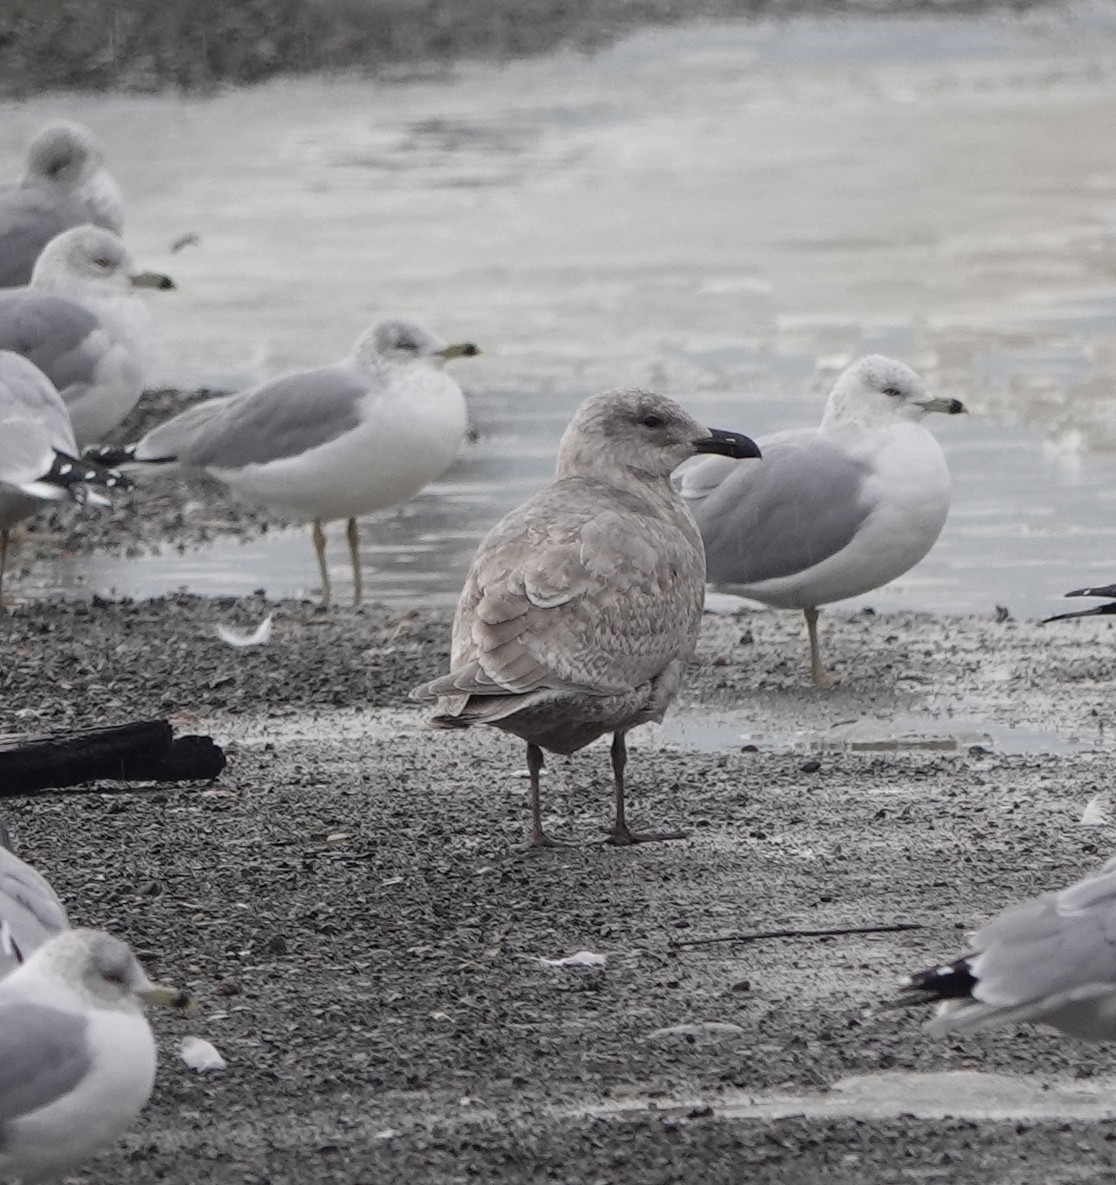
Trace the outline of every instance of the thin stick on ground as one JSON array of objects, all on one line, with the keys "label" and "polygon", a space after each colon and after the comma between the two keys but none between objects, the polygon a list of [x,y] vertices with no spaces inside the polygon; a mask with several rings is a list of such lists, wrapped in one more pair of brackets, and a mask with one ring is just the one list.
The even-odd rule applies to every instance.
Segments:
[{"label": "thin stick on ground", "polygon": [[741,933],[672,941],[671,945],[675,947],[688,947],[728,942],[747,942],[768,939],[810,937],[824,937],[859,934],[896,932],[921,929],[922,925],[915,923],[893,923],[877,925],[823,928],[795,928]]}]

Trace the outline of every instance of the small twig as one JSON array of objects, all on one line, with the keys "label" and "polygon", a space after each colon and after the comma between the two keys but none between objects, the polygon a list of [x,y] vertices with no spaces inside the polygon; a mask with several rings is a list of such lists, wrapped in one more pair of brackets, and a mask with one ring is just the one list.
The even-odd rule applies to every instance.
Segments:
[{"label": "small twig", "polygon": [[913,930],[923,928],[919,923],[894,923],[881,925],[826,928],[816,929],[787,929],[733,934],[701,938],[672,941],[671,945],[677,947],[699,946],[724,942],[747,942],[768,939],[810,937],[823,937],[856,934],[883,933]]}]

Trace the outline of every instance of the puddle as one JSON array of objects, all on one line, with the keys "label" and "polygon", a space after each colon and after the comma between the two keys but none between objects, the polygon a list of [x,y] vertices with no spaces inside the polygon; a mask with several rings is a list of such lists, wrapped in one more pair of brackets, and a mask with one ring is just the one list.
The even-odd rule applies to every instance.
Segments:
[{"label": "puddle", "polygon": [[719,1119],[778,1119],[796,1116],[865,1119],[887,1119],[906,1115],[924,1119],[956,1118],[994,1121],[1080,1119],[1107,1119],[1116,1117],[1116,1081],[1091,1080],[1087,1085],[973,1071],[913,1072],[890,1071],[841,1079],[825,1093],[782,1094],[773,1092],[720,1094],[708,1099],[646,1100],[623,1100],[560,1113],[566,1117],[615,1117],[682,1112],[708,1107]]},{"label": "puddle", "polygon": [[[572,408],[592,390],[638,382],[678,395],[705,421],[758,434],[817,421],[833,366],[857,351],[888,350],[933,373],[944,392],[964,399],[974,414],[934,426],[954,472],[954,508],[938,546],[914,572],[850,605],[988,614],[999,603],[1021,618],[1047,616],[1067,588],[1114,579],[1116,523],[1104,491],[1116,489],[1116,280],[1116,172],[1107,167],[1116,107],[1116,26],[1093,5],[1064,5],[1022,17],[708,23],[637,33],[594,55],[571,53],[389,83],[353,78],[302,78],[199,97],[161,95],[58,96],[0,105],[0,157],[14,159],[32,130],[53,117],[81,118],[93,127],[129,199],[129,242],[142,265],[173,273],[179,290],[153,300],[162,382],[226,388],[343,356],[371,319],[406,312],[451,338],[476,339],[485,353],[458,373],[482,439],[428,495],[363,529],[370,595],[396,604],[449,605],[476,542],[498,515],[549,479],[556,442]],[[35,567],[23,595],[167,592],[309,594],[317,577],[305,533],[275,532],[244,547],[223,542],[182,557],[61,559]],[[343,546],[329,555],[341,596],[348,583]],[[175,254],[169,244],[189,232],[199,243]]]},{"label": "puddle", "polygon": [[745,712],[686,712],[670,714],[661,726],[663,739],[688,748],[706,752],[737,750],[750,744],[765,752],[827,752],[866,753],[928,752],[963,753],[976,746],[1004,755],[1051,754],[1063,755],[1112,748],[1112,742],[1100,728],[1090,734],[1078,733],[1069,736],[1025,725],[1011,726],[964,718],[943,718],[900,714],[888,719],[838,720],[823,728],[779,731],[768,724],[758,724]]}]

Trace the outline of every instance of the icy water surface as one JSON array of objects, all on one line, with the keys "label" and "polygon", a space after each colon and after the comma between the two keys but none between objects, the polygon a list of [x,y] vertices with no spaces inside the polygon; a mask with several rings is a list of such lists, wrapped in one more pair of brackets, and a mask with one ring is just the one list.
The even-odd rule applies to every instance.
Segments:
[{"label": "icy water surface", "polygon": [[[971,417],[934,424],[955,472],[955,506],[938,548],[913,573],[861,602],[890,607],[1045,615],[1068,587],[1116,578],[1116,540],[1109,507],[1116,496],[1116,174],[1110,129],[1116,122],[1116,31],[1098,5],[1018,18],[699,25],[636,35],[594,58],[571,55],[394,82],[307,79],[195,100],[174,97],[48,98],[3,108],[0,151],[13,160],[28,133],[49,117],[72,115],[92,125],[131,201],[129,238],[142,264],[172,272],[180,291],[155,298],[164,382],[226,386],[339,357],[372,318],[409,312],[450,338],[479,341],[484,357],[457,364],[481,436],[444,480],[398,514],[364,525],[370,590],[399,604],[450,604],[475,541],[500,513],[547,479],[559,430],[580,398],[605,386],[639,382],[678,396],[710,423],[757,433],[818,420],[826,386],[844,360],[870,348],[898,355],[972,408]],[[38,568],[24,590],[150,594],[181,587],[212,593],[308,593],[315,575],[307,532],[277,532],[251,542],[145,559],[63,559]],[[339,584],[347,578],[340,539],[332,552]],[[174,253],[170,244],[188,234],[199,241]]]}]

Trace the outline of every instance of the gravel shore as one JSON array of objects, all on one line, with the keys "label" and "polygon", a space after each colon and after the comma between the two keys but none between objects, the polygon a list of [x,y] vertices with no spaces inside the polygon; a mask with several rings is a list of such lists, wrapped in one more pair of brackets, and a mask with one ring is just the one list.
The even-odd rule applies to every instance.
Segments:
[{"label": "gravel shore", "polygon": [[[175,598],[145,602],[31,602],[4,616],[3,728],[20,732],[170,714],[182,731],[208,731],[226,747],[230,764],[216,785],[123,787],[14,800],[9,809],[21,848],[52,879],[78,923],[102,925],[132,940],[155,975],[190,986],[203,1003],[197,1018],[156,1018],[164,1057],[154,1097],[136,1130],[79,1178],[107,1182],[495,1182],[842,1181],[1064,1182],[1101,1179],[1111,1165],[1116,1118],[1071,1122],[1056,1109],[992,1120],[960,1092],[954,1119],[918,1114],[902,1075],[886,1113],[818,1113],[843,1079],[879,1073],[977,1071],[1104,1095],[1109,1052],[1027,1029],[933,1042],[908,1012],[870,1013],[902,973],[962,949],[964,933],[1017,896],[1069,883],[1109,854],[1113,829],[1078,824],[1085,802],[1111,785],[1107,724],[1113,637],[1107,621],[1056,626],[910,615],[826,614],[825,645],[842,685],[827,694],[808,686],[805,642],[797,615],[766,612],[707,618],[686,693],[665,726],[632,734],[632,823],[686,827],[689,839],[626,851],[600,846],[610,810],[606,747],[551,761],[543,787],[549,830],[574,846],[528,855],[520,743],[495,732],[430,733],[405,692],[446,665],[449,620],[437,615],[318,609],[310,604]],[[687,940],[763,929],[918,922],[906,933],[683,946]],[[189,1032],[211,1039],[230,1062],[226,1074],[200,1077],[176,1058],[177,1041]],[[271,644],[237,651],[215,638],[214,623],[245,627],[276,613]],[[585,949],[607,956],[604,969],[577,972],[540,964]],[[756,1118],[740,1105],[789,1096],[783,1118]]]}]

